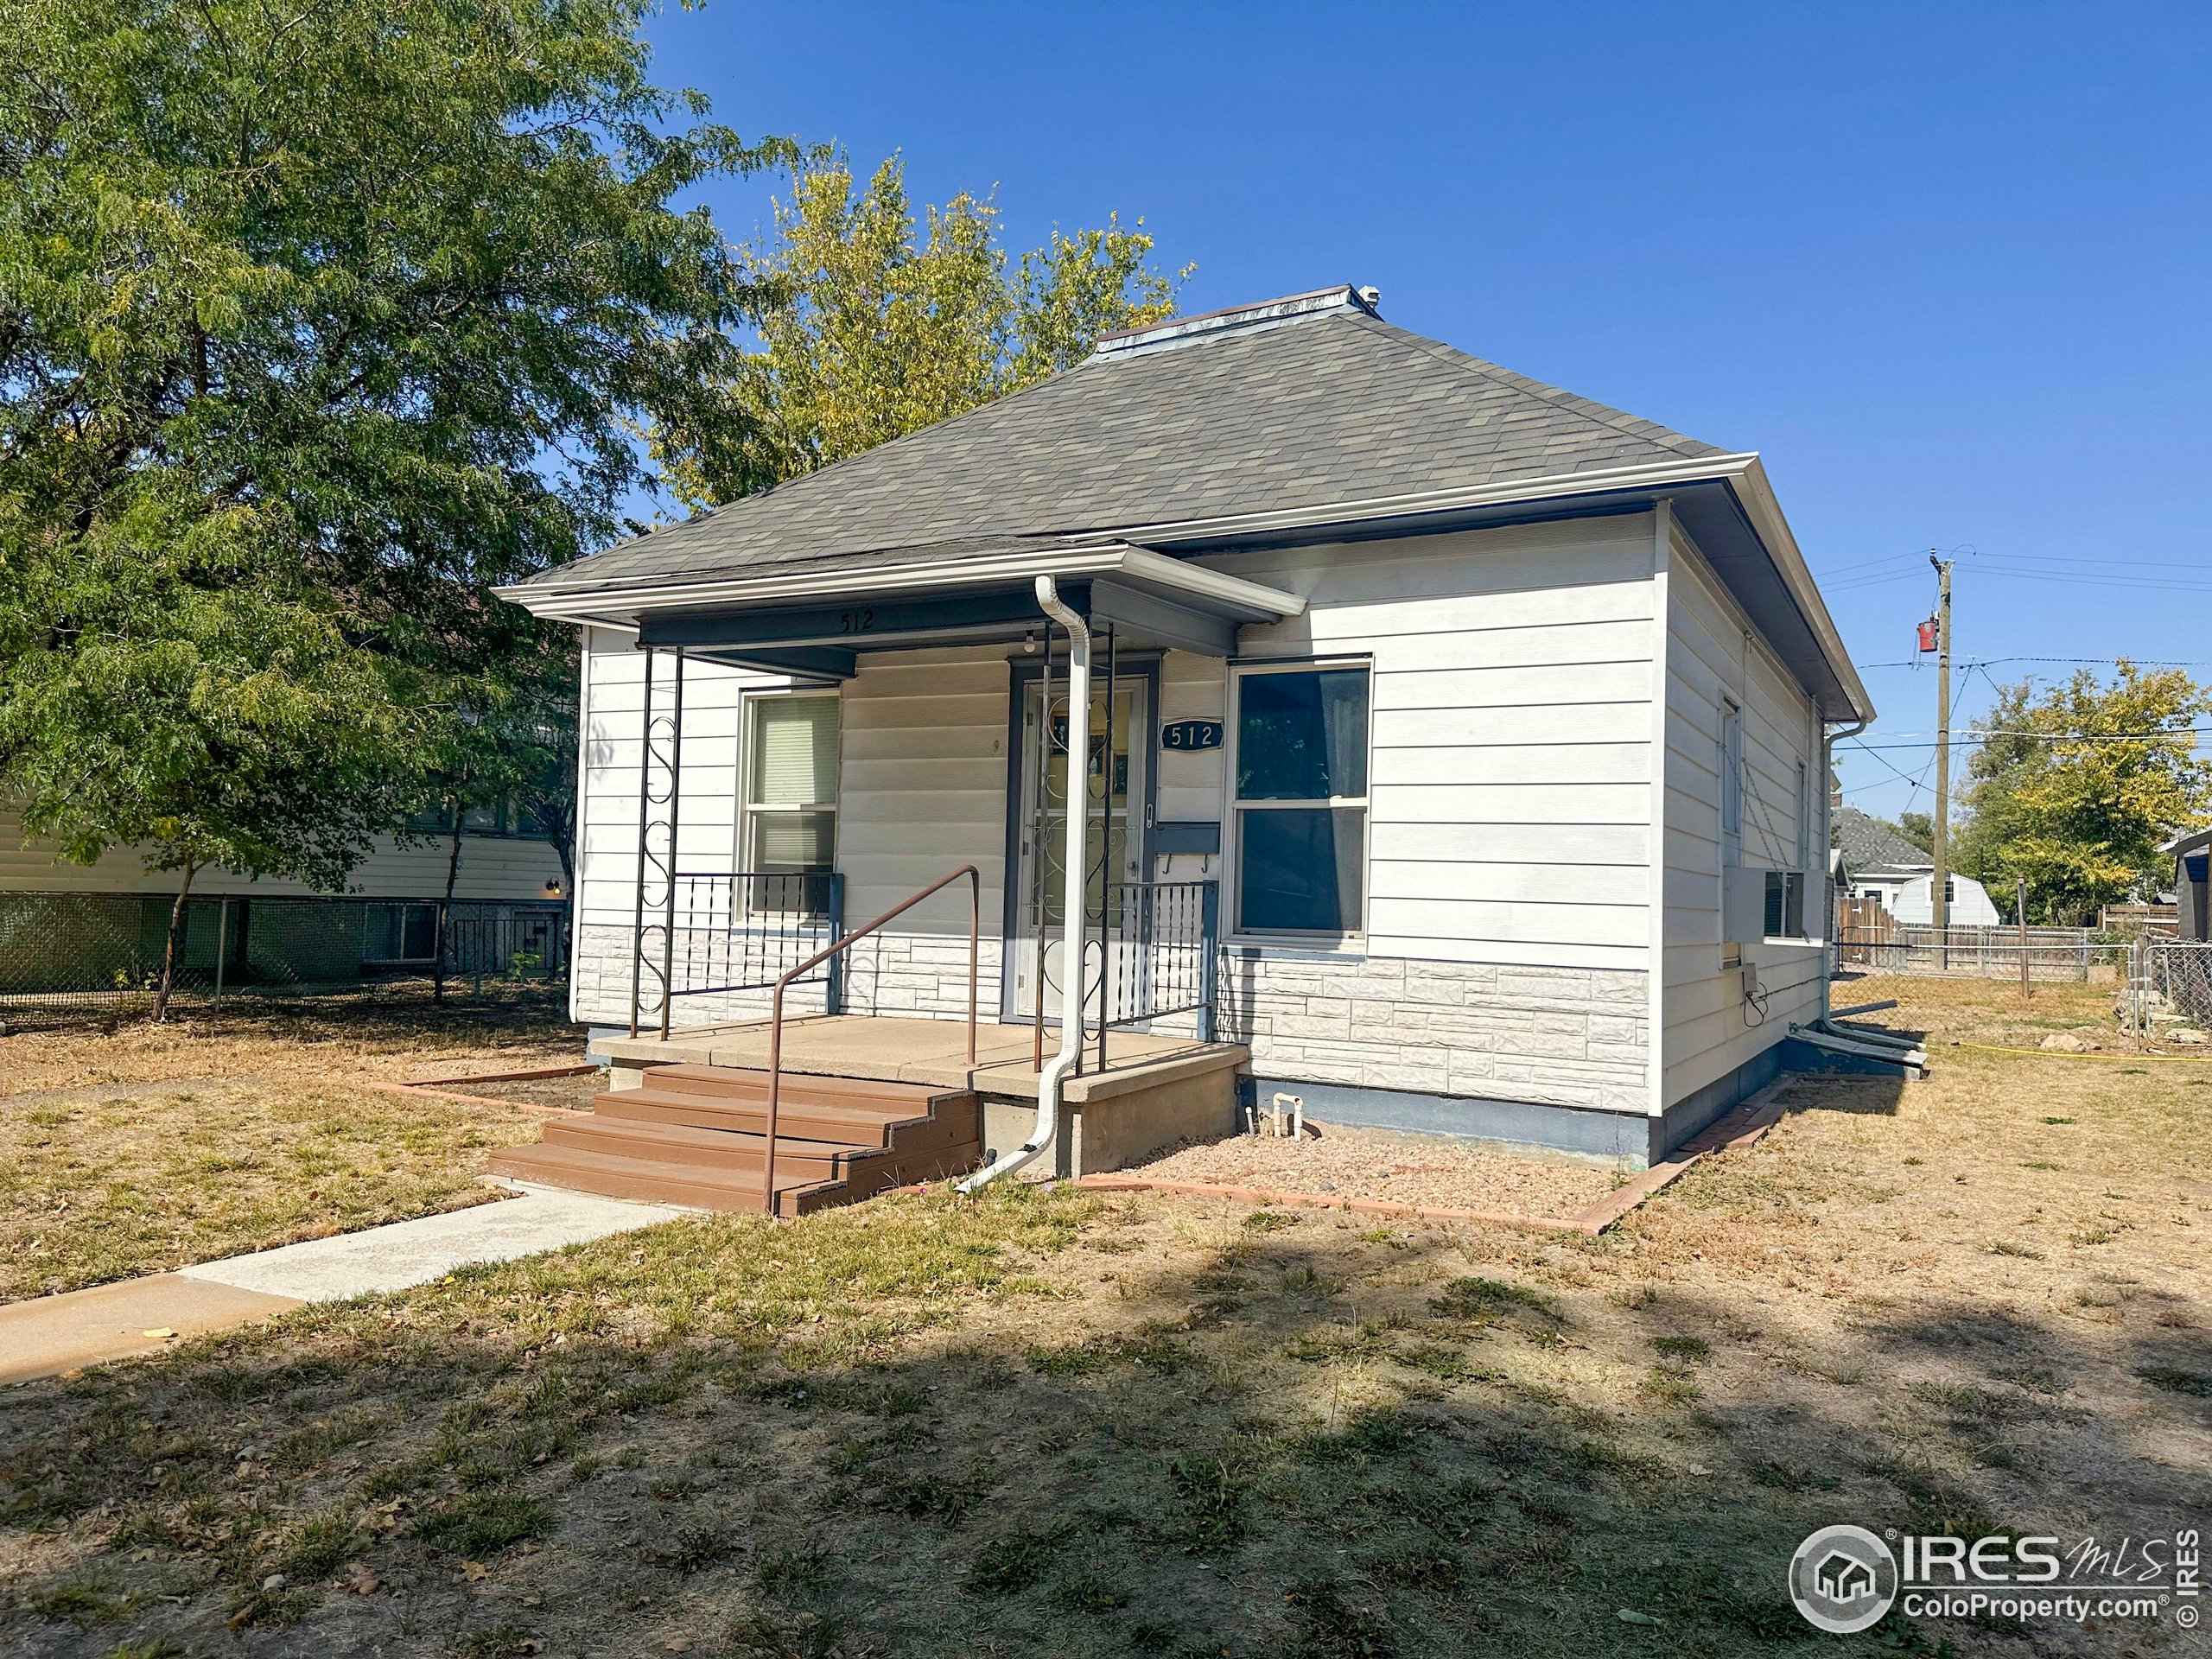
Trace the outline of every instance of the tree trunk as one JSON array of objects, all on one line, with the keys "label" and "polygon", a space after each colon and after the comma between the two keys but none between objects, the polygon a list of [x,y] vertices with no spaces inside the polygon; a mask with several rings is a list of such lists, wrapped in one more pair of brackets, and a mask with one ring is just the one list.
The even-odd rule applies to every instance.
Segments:
[{"label": "tree trunk", "polygon": [[180,936],[182,931],[192,881],[198,865],[188,860],[183,867],[179,891],[172,905],[165,939],[164,956],[151,1007],[151,1020],[157,1025],[165,1021],[172,991]]},{"label": "tree trunk", "polygon": [[461,848],[462,806],[456,798],[454,807],[454,817],[444,893],[437,912],[435,955],[434,967],[434,1002],[442,1006],[445,1001],[446,969],[450,935],[450,912],[455,888]]}]

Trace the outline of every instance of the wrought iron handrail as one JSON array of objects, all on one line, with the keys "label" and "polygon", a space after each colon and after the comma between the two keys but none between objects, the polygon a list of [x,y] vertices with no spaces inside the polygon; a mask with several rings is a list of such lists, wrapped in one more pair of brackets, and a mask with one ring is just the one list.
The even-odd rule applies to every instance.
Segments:
[{"label": "wrought iron handrail", "polygon": [[973,864],[962,866],[787,971],[773,986],[771,1011],[768,1088],[765,1125],[764,1174],[764,1211],[772,1217],[777,1213],[775,1177],[780,1082],[784,997],[786,988],[793,982],[923,901],[964,876],[970,885],[970,957],[969,983],[967,1059],[972,1069],[977,1056],[977,995],[980,929],[980,871]]}]

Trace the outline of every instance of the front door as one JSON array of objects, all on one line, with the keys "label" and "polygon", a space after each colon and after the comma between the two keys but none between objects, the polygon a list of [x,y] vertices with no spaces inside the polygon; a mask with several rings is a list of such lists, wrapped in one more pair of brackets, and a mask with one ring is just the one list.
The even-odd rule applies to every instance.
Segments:
[{"label": "front door", "polygon": [[[1039,764],[1043,687],[1033,678],[1025,684],[1017,770],[1020,786],[1010,792],[1010,808],[1018,814],[1013,838],[1017,849],[1006,1001],[1007,1013],[1020,1018],[1033,1014],[1040,977],[1047,1014],[1056,1014],[1063,973],[1063,874],[1068,805],[1067,689],[1064,680],[1054,684],[1049,752],[1040,777]],[[1134,676],[1117,680],[1109,733],[1103,673],[1094,673],[1085,798],[1090,817],[1086,912],[1095,938],[1102,904],[1109,905],[1108,932],[1114,935],[1122,899],[1118,883],[1142,880],[1141,861],[1152,798],[1147,762],[1148,683]],[[1093,945],[1084,988],[1095,995],[1100,962]],[[1108,893],[1109,872],[1116,889]]]}]

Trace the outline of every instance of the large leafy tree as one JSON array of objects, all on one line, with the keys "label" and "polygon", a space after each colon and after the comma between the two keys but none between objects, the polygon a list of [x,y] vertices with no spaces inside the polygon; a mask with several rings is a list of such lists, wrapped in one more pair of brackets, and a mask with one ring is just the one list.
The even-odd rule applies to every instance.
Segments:
[{"label": "large leafy tree", "polygon": [[768,238],[738,251],[754,295],[749,315],[758,343],[685,418],[658,426],[652,446],[680,499],[705,508],[798,476],[1009,393],[1083,359],[1101,334],[1173,315],[1175,287],[1190,268],[1170,276],[1151,267],[1154,238],[1138,224],[1052,233],[1047,244],[1014,257],[1001,245],[997,207],[965,192],[917,217],[898,158],[885,161],[863,185],[843,152],[829,149],[795,159]]},{"label": "large leafy tree", "polygon": [[1988,734],[1971,761],[1955,863],[2003,897],[2024,878],[2031,918],[2072,924],[2103,904],[2158,890],[2171,875],[2157,848],[2175,832],[2212,817],[2212,762],[2204,759],[2192,728],[2212,710],[2212,692],[2176,669],[2146,671],[2122,660],[2109,683],[2086,670],[2059,684],[2040,689],[2031,681],[2003,689],[1986,722]]},{"label": "large leafy tree", "polygon": [[488,600],[486,588],[564,560],[608,536],[641,470],[634,424],[696,422],[728,375],[749,276],[702,212],[678,212],[674,199],[709,174],[753,167],[789,146],[751,147],[647,80],[639,0],[0,0],[0,784],[73,860],[136,842],[188,880],[204,862],[337,885],[380,829],[488,743],[548,654],[574,648]]}]

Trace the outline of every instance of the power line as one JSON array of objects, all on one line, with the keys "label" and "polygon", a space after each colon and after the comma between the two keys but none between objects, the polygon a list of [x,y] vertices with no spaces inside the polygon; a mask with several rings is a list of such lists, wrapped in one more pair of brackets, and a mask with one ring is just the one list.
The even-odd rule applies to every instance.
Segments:
[{"label": "power line", "polygon": [[[2113,666],[2124,660],[2135,667],[2169,667],[2196,668],[2212,667],[2212,659],[2147,659],[2122,655],[2107,658],[2085,658],[2048,656],[2005,656],[1973,659],[1961,665],[1974,670],[1997,664],[2021,663]],[[1923,658],[1916,658],[1889,662],[1852,664],[1856,670],[1866,671],[1921,666]]]}]

